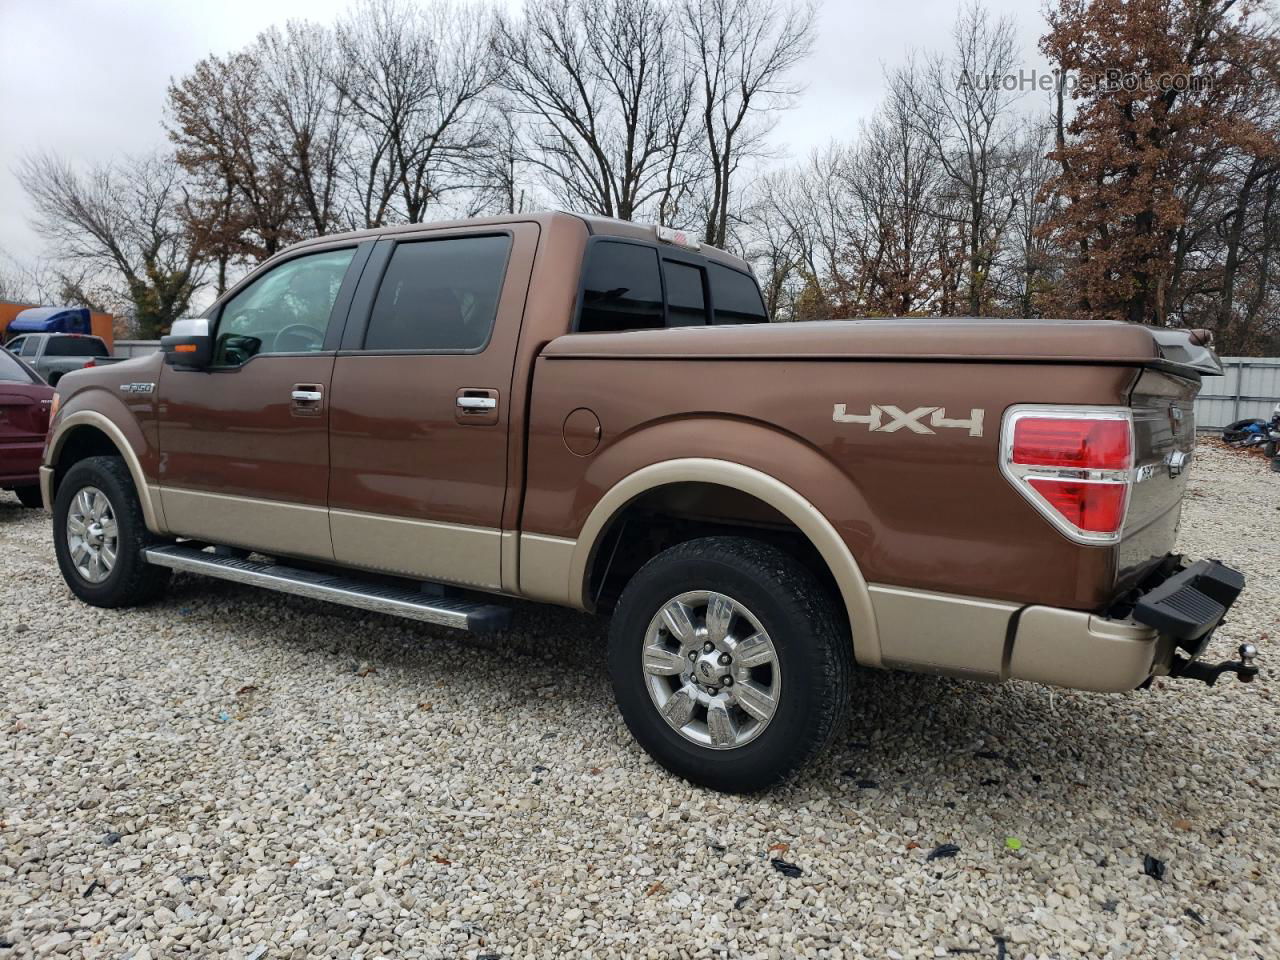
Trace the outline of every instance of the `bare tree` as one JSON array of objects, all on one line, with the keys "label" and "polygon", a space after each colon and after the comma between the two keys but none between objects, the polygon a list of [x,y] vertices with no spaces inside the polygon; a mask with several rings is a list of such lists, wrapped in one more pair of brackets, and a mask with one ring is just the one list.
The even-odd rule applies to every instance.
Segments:
[{"label": "bare tree", "polygon": [[967,260],[964,278],[968,313],[977,316],[989,311],[991,305],[987,283],[1013,212],[1018,154],[1011,147],[1015,137],[1017,92],[1009,90],[999,79],[1011,74],[1017,59],[1015,28],[1011,17],[994,18],[978,1],[962,8],[953,30],[953,49],[949,55],[933,55],[920,67],[913,62],[898,72],[896,82],[908,85],[917,125],[956,195],[955,209],[962,218],[958,225],[965,237]]},{"label": "bare tree", "polygon": [[253,48],[260,71],[262,131],[267,151],[288,172],[300,218],[304,220],[306,234],[324,235],[340,225],[340,190],[343,159],[351,130],[346,103],[339,97],[332,80],[338,65],[338,53],[332,31],[308,22],[288,21],[283,31],[273,27],[260,35]]},{"label": "bare tree", "polygon": [[350,112],[357,136],[347,162],[354,208],[353,225],[373,227],[396,221],[422,222],[430,206],[467,184],[479,156],[490,146],[486,97],[498,74],[492,51],[493,15],[487,8],[439,2],[423,8],[401,0],[361,0],[337,29],[338,65],[331,78]]},{"label": "bare tree", "polygon": [[812,46],[814,11],[811,5],[799,6],[777,0],[683,0],[681,20],[699,87],[700,134],[709,172],[704,237],[706,243],[724,247],[728,235],[735,177],[744,161],[762,151],[773,113],[790,105],[801,89],[787,78],[790,71],[808,56]]},{"label": "bare tree", "polygon": [[63,279],[79,279],[79,297],[95,298],[93,282],[127,307],[141,337],[155,337],[186,311],[203,278],[198,252],[178,212],[180,185],[178,167],[157,155],[95,166],[82,176],[64,161],[47,154],[25,158],[17,174],[36,211],[35,227],[52,246],[54,257],[67,268]]},{"label": "bare tree", "polygon": [[539,173],[556,199],[573,209],[632,221],[641,211],[656,206],[659,218],[673,217],[686,186],[687,120],[692,100],[692,83],[683,66],[670,8],[659,0],[553,0],[526,4],[522,22],[503,21],[498,37],[499,56],[507,67],[502,81],[513,103],[529,121],[525,161]]},{"label": "bare tree", "polygon": [[1060,258],[1045,234],[1044,228],[1051,211],[1046,195],[1046,187],[1056,168],[1048,153],[1052,144],[1052,125],[1048,118],[1024,121],[1012,150],[1014,162],[1010,169],[1008,190],[1011,198],[1011,214],[1006,244],[996,265],[1000,274],[992,288],[995,293],[1014,314],[1025,317],[1041,316],[1052,310],[1055,298],[1052,288],[1061,271]]}]

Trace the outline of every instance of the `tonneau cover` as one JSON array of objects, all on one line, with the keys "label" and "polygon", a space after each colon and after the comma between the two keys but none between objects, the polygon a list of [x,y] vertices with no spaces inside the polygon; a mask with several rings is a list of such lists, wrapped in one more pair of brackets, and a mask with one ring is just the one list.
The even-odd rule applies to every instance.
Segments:
[{"label": "tonneau cover", "polygon": [[1215,372],[1211,352],[1190,342],[1190,332],[1172,329],[1157,330],[1116,321],[941,318],[888,318],[812,322],[689,327],[609,333],[573,334],[556,339],[543,351],[546,357],[586,357],[727,359],[741,357],[795,359],[869,359],[961,360],[1127,364],[1170,367],[1188,376]]}]

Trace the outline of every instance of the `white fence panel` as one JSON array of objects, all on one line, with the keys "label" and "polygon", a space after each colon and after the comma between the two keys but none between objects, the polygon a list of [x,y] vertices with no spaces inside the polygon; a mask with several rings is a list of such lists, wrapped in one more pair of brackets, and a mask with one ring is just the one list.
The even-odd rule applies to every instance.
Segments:
[{"label": "white fence panel", "polygon": [[148,355],[159,350],[160,340],[115,340],[113,353],[115,357],[127,358]]},{"label": "white fence panel", "polygon": [[1230,423],[1247,418],[1269,418],[1276,404],[1280,402],[1280,358],[1224,357],[1220,359],[1224,369],[1224,376],[1205,377],[1195,405],[1196,426],[1203,430],[1218,430]]}]

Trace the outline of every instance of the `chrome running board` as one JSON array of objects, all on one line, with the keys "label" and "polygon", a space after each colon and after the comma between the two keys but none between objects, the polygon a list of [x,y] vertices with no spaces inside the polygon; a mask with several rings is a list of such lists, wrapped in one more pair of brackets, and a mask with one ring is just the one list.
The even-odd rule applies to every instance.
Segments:
[{"label": "chrome running board", "polygon": [[206,552],[196,546],[178,544],[147,548],[143,553],[148,562],[183,572],[198,574],[314,599],[407,618],[477,633],[492,633],[506,628],[510,619],[510,609],[474,600],[432,596],[410,586],[389,585],[321,571],[304,570],[275,563],[243,559]]}]

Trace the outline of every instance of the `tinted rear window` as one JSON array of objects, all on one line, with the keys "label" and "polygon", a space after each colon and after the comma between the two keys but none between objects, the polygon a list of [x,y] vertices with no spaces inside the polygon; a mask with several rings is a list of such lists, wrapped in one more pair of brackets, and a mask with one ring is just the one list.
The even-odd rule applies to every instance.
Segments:
[{"label": "tinted rear window", "polygon": [[72,356],[105,357],[109,355],[104,343],[96,338],[67,336],[49,338],[43,356],[57,356],[61,357]]},{"label": "tinted rear window", "polygon": [[668,260],[662,263],[666,280],[669,326],[705,325],[707,321],[706,301],[704,291],[703,270],[696,266]]},{"label": "tinted rear window", "polygon": [[599,332],[659,328],[665,325],[658,255],[654,248],[635,244],[608,241],[592,243],[584,278],[583,302],[579,330],[583,332]]},{"label": "tinted rear window", "polygon": [[371,315],[364,345],[365,350],[468,351],[480,349],[487,343],[494,324],[511,242],[510,236],[464,237],[398,243],[383,277]]},{"label": "tinted rear window", "polygon": [[11,382],[25,384],[36,382],[27,372],[25,368],[6,350],[0,349],[0,382]]},{"label": "tinted rear window", "polygon": [[713,322],[720,324],[761,323],[769,320],[756,282],[749,276],[715,263],[707,263],[715,317]]}]

